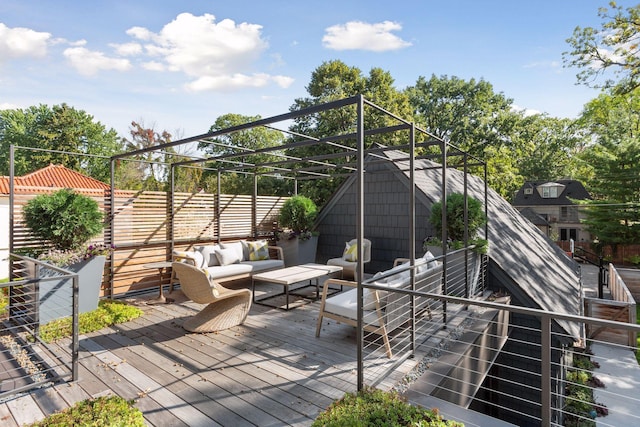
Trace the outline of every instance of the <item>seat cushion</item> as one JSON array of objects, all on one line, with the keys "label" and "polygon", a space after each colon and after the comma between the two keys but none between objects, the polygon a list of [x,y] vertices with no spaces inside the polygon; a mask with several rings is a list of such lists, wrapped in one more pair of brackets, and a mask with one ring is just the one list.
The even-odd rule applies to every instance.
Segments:
[{"label": "seat cushion", "polygon": [[[357,289],[350,289],[350,290],[336,294],[326,299],[324,309],[324,311],[330,313],[353,320],[357,320]],[[367,324],[379,324],[376,311],[375,310],[364,310],[364,322]]]},{"label": "seat cushion", "polygon": [[207,270],[210,274],[210,278],[218,280],[228,277],[238,275],[251,273],[252,270],[250,265],[247,265],[243,263],[237,263],[224,266],[220,266],[208,267]]},{"label": "seat cushion", "polygon": [[241,264],[250,267],[252,273],[253,273],[280,268],[284,268],[284,260],[278,260],[266,259],[268,260],[252,261],[242,261]]}]

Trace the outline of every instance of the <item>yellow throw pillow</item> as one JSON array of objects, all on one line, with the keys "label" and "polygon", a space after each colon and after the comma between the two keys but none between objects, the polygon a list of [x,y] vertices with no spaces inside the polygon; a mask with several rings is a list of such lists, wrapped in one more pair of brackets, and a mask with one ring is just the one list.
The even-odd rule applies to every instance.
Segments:
[{"label": "yellow throw pillow", "polygon": [[254,242],[248,242],[249,252],[249,260],[252,261],[269,260],[269,253],[268,246],[266,241],[256,241]]},{"label": "yellow throw pillow", "polygon": [[343,260],[353,262],[357,261],[357,244],[349,245],[349,243],[346,243],[345,252],[344,250],[343,256]]}]

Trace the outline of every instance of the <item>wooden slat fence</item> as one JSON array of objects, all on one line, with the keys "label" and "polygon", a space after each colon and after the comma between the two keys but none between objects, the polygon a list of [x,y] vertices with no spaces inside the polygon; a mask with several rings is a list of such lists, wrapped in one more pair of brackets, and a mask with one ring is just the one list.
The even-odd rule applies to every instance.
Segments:
[{"label": "wooden slat fence", "polygon": [[[609,264],[609,289],[611,293],[612,300],[592,298],[585,298],[585,315],[589,317],[622,322],[633,324],[637,323],[636,312],[636,303],[634,298],[617,270],[613,264]],[[592,339],[596,338],[603,341],[628,346],[634,348],[637,346],[637,339],[635,331],[618,330],[610,328],[596,327],[587,324],[587,338]]]},{"label": "wooden slat fence", "polygon": [[[102,296],[117,295],[158,286],[169,281],[168,273],[160,277],[158,269],[145,269],[144,264],[171,259],[171,214],[174,219],[174,236],[177,248],[189,248],[196,244],[228,240],[248,239],[268,235],[272,230],[273,224],[286,197],[258,196],[254,207],[252,195],[219,195],[204,193],[174,193],[174,209],[171,213],[171,195],[165,192],[153,191],[116,191],[112,209],[110,191],[75,190],[93,197],[105,211],[106,225],[103,238],[96,241],[116,245],[115,251],[105,268]],[[14,193],[14,228],[13,251],[21,253],[46,246],[46,242],[35,241],[25,226],[22,217],[22,206],[38,194],[56,191],[58,188],[23,188],[16,186]]]}]

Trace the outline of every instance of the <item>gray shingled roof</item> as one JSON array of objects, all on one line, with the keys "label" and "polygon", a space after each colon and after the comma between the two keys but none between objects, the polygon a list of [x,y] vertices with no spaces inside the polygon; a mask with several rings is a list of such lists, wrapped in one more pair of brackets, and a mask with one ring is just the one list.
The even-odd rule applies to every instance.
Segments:
[{"label": "gray shingled roof", "polygon": [[[555,181],[527,181],[517,192],[513,202],[513,206],[527,206],[550,205],[571,205],[575,203],[570,199],[579,200],[586,200],[592,198],[581,182],[574,180],[557,180]],[[557,183],[566,187],[557,198],[543,198],[537,190],[537,187],[550,182]],[[525,194],[525,188],[534,188],[532,194]]]},{"label": "gray shingled roof", "polygon": [[[545,236],[537,227],[519,213],[513,206],[497,193],[489,188],[487,193],[489,226],[488,237],[491,258],[499,268],[505,272],[535,304],[537,308],[562,313],[576,315],[580,314],[581,299],[580,282],[574,261],[568,258],[562,249]],[[433,202],[440,200],[442,179],[441,168],[415,171],[416,187]],[[447,169],[447,195],[451,192],[462,192],[464,188],[464,174],[459,170]],[[477,177],[468,174],[468,193],[472,196],[484,201],[484,182]],[[559,322],[566,331],[576,338],[580,338],[580,329],[574,324]],[[428,160],[416,160],[416,169],[423,169],[439,165]],[[409,161],[402,161],[395,164],[402,169],[408,169]],[[388,152],[390,159],[406,155],[402,153]],[[409,171],[404,173],[409,179]]]}]

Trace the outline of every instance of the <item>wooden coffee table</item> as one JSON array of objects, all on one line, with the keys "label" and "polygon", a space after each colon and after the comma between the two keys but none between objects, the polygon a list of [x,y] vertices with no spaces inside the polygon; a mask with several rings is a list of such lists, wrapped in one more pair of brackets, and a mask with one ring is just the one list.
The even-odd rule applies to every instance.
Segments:
[{"label": "wooden coffee table", "polygon": [[[309,281],[309,284],[295,288],[295,291],[311,286],[314,286],[313,281],[315,281],[315,296],[313,300],[320,298],[320,289],[319,278],[326,276],[331,277],[342,274],[342,267],[336,266],[311,263],[274,270],[256,274],[252,276],[252,284],[253,302],[259,304],[282,309],[280,306],[265,303],[264,301],[282,295],[286,295],[286,308],[283,310],[289,310],[289,294],[296,295],[305,297],[307,296],[291,292],[290,287],[293,285]],[[283,293],[273,294],[257,300],[255,294],[256,282],[260,282],[277,284],[283,286]]]}]

